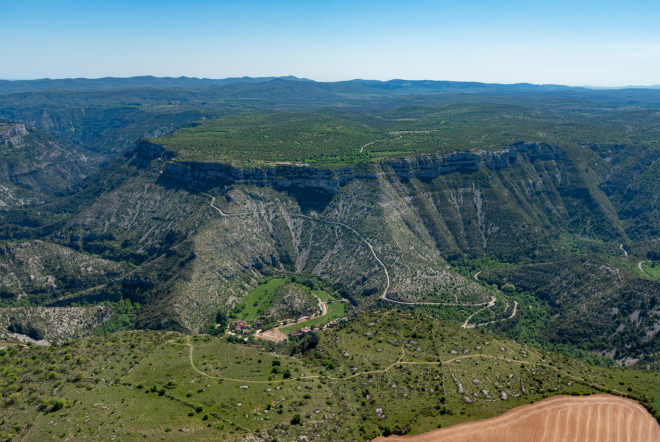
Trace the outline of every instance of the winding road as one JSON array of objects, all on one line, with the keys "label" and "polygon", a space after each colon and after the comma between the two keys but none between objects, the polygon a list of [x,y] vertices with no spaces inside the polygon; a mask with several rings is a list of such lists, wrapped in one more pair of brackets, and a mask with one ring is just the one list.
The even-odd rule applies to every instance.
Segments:
[{"label": "winding road", "polygon": [[322,301],[318,296],[313,295],[317,297],[321,311],[320,315],[299,318],[296,322],[283,324],[264,331],[258,329],[254,337],[275,342],[281,342],[287,339],[287,335],[280,329],[305,322],[325,316],[328,313],[327,304]]},{"label": "winding road", "polygon": [[367,147],[376,143],[377,142],[384,141],[384,139],[378,139],[373,141],[372,141],[361,146],[360,150],[361,154],[366,146]]},{"label": "winding road", "polygon": [[[267,385],[309,381],[322,379],[340,382],[367,375],[386,373],[398,366],[437,366],[444,371],[446,365],[467,359],[487,359],[496,360],[523,365],[538,366],[553,370],[565,377],[597,390],[616,394],[622,396],[626,396],[624,392],[591,382],[583,378],[572,375],[551,364],[547,364],[542,361],[530,361],[515,359],[504,356],[498,356],[479,353],[458,356],[442,361],[404,361],[406,354],[405,348],[402,344],[400,356],[385,368],[354,373],[348,376],[340,377],[321,375],[302,376],[285,379],[260,380],[256,379],[244,379],[216,376],[207,373],[199,369],[194,363],[194,347],[190,336],[185,336],[185,342],[181,343],[174,340],[169,340],[169,344],[187,346],[189,363],[192,370],[203,377],[220,381],[226,381],[244,384],[256,384]],[[213,412],[214,416],[250,433],[255,431],[231,421]]]},{"label": "winding road", "polygon": [[608,391],[625,397],[627,393],[598,384],[589,381],[583,378],[572,375],[551,364],[546,364],[540,361],[530,361],[515,359],[505,356],[498,356],[479,353],[458,356],[442,361],[403,361],[406,354],[405,347],[401,345],[401,353],[398,359],[386,367],[381,369],[358,372],[348,376],[342,377],[335,377],[323,375],[315,375],[284,379],[262,380],[231,378],[211,375],[199,369],[194,362],[194,347],[189,336],[185,336],[185,342],[184,344],[171,340],[168,342],[174,345],[186,345],[189,349],[189,361],[192,369],[198,374],[211,379],[244,383],[259,384],[286,383],[319,379],[325,379],[337,381],[343,381],[352,379],[360,376],[383,373],[387,373],[395,367],[401,365],[444,366],[454,362],[466,359],[483,358],[504,361],[508,363],[515,363],[523,365],[529,365],[547,368],[559,372],[566,377],[600,391]]},{"label": "winding road", "polygon": [[[483,325],[504,320],[510,319],[515,317],[518,303],[515,301],[513,313],[510,317],[492,321],[482,324],[468,325],[470,319],[480,311],[484,309],[493,307],[498,298],[494,294],[490,300],[480,303],[460,303],[438,302],[425,302],[421,301],[415,302],[402,301],[388,298],[387,295],[391,286],[391,280],[389,272],[383,261],[378,256],[373,245],[355,229],[349,225],[339,221],[290,212],[281,212],[280,214],[309,220],[327,224],[340,226],[350,231],[362,241],[367,246],[375,260],[382,269],[384,273],[386,283],[380,298],[385,301],[402,305],[428,305],[447,306],[484,307],[471,314],[462,326],[464,328],[473,328],[478,325]],[[226,212],[215,205],[216,197],[207,193],[202,193],[211,199],[210,206],[223,217],[232,217],[247,216],[265,212],[252,211],[248,212]],[[480,272],[479,271],[474,276],[476,281]],[[273,336],[273,338],[282,338],[279,336]]]}]

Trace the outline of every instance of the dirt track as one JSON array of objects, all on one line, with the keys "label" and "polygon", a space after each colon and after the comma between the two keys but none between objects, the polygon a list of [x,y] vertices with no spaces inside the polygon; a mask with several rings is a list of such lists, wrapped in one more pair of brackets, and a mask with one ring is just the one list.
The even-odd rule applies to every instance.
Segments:
[{"label": "dirt track", "polygon": [[392,436],[388,438],[380,437],[374,440],[381,442],[393,442],[397,441],[418,442],[443,441],[450,442],[536,442],[592,441],[603,442],[625,441],[630,442],[660,442],[660,426],[647,410],[635,401],[611,395],[601,394],[579,397],[569,396],[556,396],[536,403],[515,408],[500,416],[479,421],[456,425],[413,436]]},{"label": "dirt track", "polygon": [[309,318],[299,319],[296,322],[284,324],[265,331],[258,331],[255,335],[255,337],[276,342],[281,342],[287,339],[289,337],[280,329],[293,325],[302,323],[312,319],[320,318],[326,315],[328,311],[327,304],[321,301],[321,299],[317,297],[319,305],[321,312],[319,315],[313,316]]},{"label": "dirt track", "polygon": [[[437,302],[410,302],[391,299],[387,297],[388,292],[391,286],[391,281],[388,269],[377,254],[373,245],[355,229],[349,225],[345,223],[314,216],[305,215],[289,212],[283,212],[287,215],[331,225],[339,226],[348,230],[358,237],[369,249],[375,260],[383,270],[386,284],[380,297],[382,300],[397,304],[408,305],[433,305],[456,306],[468,306],[472,307],[487,306],[483,308],[489,308],[495,305],[496,297],[494,296],[488,301],[480,303],[459,303]],[[222,216],[227,217],[245,216],[254,215],[255,212],[239,212],[231,213],[225,212],[215,205],[216,198],[215,196],[205,193],[203,194],[211,198],[210,206]],[[278,330],[273,330],[275,331],[262,333],[260,337],[278,342],[284,340],[283,333]],[[513,314],[510,318],[504,318],[499,320],[511,319],[515,316],[518,303],[516,301]],[[480,311],[479,310],[471,315],[463,325],[465,329],[472,316]],[[479,272],[477,272],[473,278],[478,279]]]}]

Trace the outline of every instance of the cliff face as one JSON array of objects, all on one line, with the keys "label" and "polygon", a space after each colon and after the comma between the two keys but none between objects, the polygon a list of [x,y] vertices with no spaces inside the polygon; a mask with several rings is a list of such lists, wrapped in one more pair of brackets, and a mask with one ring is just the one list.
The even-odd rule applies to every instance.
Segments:
[{"label": "cliff face", "polygon": [[25,125],[21,123],[10,123],[6,124],[0,124],[0,146],[8,146],[17,148],[21,146],[23,137],[28,134]]},{"label": "cliff face", "polygon": [[[259,168],[240,168],[222,164],[177,162],[159,145],[142,142],[131,157],[135,167],[126,168],[125,180],[91,204],[57,232],[63,242],[97,255],[140,258],[142,264],[109,290],[84,291],[62,302],[96,301],[115,293],[140,303],[139,324],[144,327],[204,331],[217,311],[240,302],[267,273],[314,273],[357,306],[374,305],[389,280],[388,297],[404,301],[480,303],[490,300],[489,289],[449,269],[447,264],[482,257],[513,263],[549,260],[569,249],[563,234],[601,239],[619,245],[615,222],[592,174],[585,175],[585,164],[592,172],[600,162],[588,148],[566,149],[567,159],[552,146],[538,143],[518,143],[498,152],[459,152],[394,159],[382,163],[333,169],[288,165]],[[387,278],[372,254],[374,250],[388,271]],[[216,208],[236,216],[222,216],[211,206],[211,194]],[[323,221],[336,221],[351,228]]]},{"label": "cliff face", "polygon": [[[413,178],[428,180],[454,172],[476,172],[484,168],[492,170],[500,170],[514,165],[522,154],[532,161],[536,159],[549,160],[557,159],[563,156],[552,145],[532,142],[519,142],[502,151],[496,152],[473,152],[463,151],[444,154],[428,154],[385,161],[380,166],[381,171],[374,165],[359,165],[335,169],[323,169],[300,165],[279,165],[272,167],[248,168],[240,168],[220,163],[178,162],[165,161],[162,179],[180,183],[192,188],[207,188],[235,184],[270,185],[275,188],[294,190],[298,189],[322,191],[331,195],[337,194],[341,187],[356,179],[375,179],[377,175],[384,176],[390,175],[407,182]],[[139,145],[139,158],[147,161],[158,158],[171,159],[172,155],[160,146],[143,140]]]}]

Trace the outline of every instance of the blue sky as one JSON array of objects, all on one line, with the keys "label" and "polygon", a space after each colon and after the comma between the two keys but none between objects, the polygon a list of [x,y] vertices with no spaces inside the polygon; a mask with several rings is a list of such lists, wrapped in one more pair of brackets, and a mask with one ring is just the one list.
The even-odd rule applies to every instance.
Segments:
[{"label": "blue sky", "polygon": [[511,0],[489,1],[456,0],[424,1],[260,1],[242,0],[220,1],[188,0],[114,1],[0,0],[0,78],[11,79],[149,75],[210,77],[292,75],[324,81],[364,78],[387,80],[392,78],[477,81],[509,83],[522,82],[604,86],[660,84],[660,1],[593,1],[589,0],[523,1]]}]

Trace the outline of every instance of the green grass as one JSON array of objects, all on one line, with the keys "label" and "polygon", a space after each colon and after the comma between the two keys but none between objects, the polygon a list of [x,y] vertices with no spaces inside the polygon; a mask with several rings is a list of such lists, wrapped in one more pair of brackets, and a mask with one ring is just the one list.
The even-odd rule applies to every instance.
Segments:
[{"label": "green grass", "polygon": [[243,301],[235,308],[234,313],[237,318],[247,322],[251,322],[263,315],[266,310],[270,305],[273,296],[276,290],[287,283],[290,279],[282,278],[271,278],[259,285],[247,295]]},{"label": "green grass", "polygon": [[[597,367],[575,360],[417,315],[391,310],[374,310],[336,328],[318,332],[318,345],[303,352],[294,343],[265,348],[258,344],[234,344],[209,336],[189,337],[167,332],[126,332],[79,340],[62,346],[43,348],[13,345],[0,352],[1,437],[20,440],[30,431],[26,440],[68,439],[77,441],[83,438],[131,440],[136,439],[228,440],[242,439],[257,431],[263,439],[294,440],[305,434],[310,440],[369,440],[386,430],[406,427],[414,435],[434,428],[489,417],[554,394],[589,394],[617,390],[642,401],[652,409],[660,391],[658,372]],[[467,393],[459,395],[453,377],[461,382]],[[462,396],[478,394],[472,404],[463,403]],[[300,425],[289,424],[296,414],[302,416]],[[507,400],[500,399],[499,389],[510,393]],[[490,390],[490,400],[480,392],[481,387]],[[54,399],[63,403],[63,408],[53,409]],[[474,386],[471,380],[479,378],[484,386]],[[375,415],[378,408],[383,409],[383,417]],[[395,364],[400,358],[409,364]],[[464,359],[450,362],[458,355]]]},{"label": "green grass", "polygon": [[[319,288],[312,290],[307,285],[294,282],[301,279],[295,276],[286,278],[268,278],[264,280],[254,289],[248,294],[240,304],[235,307],[231,315],[235,318],[243,320],[249,323],[254,322],[263,316],[266,311],[271,305],[276,291],[287,284],[295,284],[307,292],[310,296],[315,295],[323,302],[328,302],[337,299],[336,295]],[[339,311],[335,306],[331,311]],[[334,319],[334,317],[328,320]]]},{"label": "green grass", "polygon": [[338,299],[335,295],[324,290],[318,289],[320,290],[312,290],[312,294],[316,295],[322,302],[327,302]]},{"label": "green grass", "polygon": [[346,312],[346,303],[342,302],[334,302],[327,305],[328,311],[326,315],[306,321],[280,329],[284,333],[288,335],[297,330],[303,328],[311,328],[317,326],[322,326],[335,319],[344,317]]},{"label": "green grass", "polygon": [[654,261],[650,261],[646,260],[642,262],[642,267],[646,276],[656,280],[660,279],[660,262]]}]

